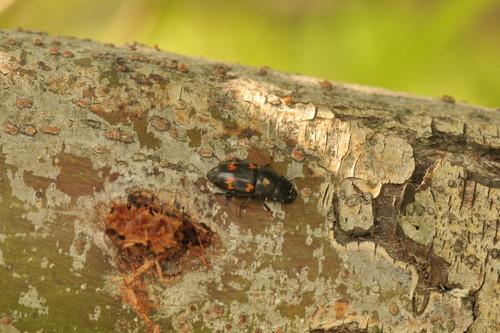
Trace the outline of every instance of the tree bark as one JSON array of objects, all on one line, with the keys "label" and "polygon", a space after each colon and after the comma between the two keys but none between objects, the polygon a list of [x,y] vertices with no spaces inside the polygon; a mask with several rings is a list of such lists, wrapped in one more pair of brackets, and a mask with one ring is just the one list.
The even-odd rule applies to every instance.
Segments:
[{"label": "tree bark", "polygon": [[[121,274],[116,263],[116,249],[104,232],[104,220],[114,202],[123,202],[134,190],[146,190],[175,205],[197,222],[207,224],[217,235],[218,241],[205,251],[209,269],[189,253],[166,270],[176,274],[175,282],[163,283],[153,273],[144,278],[149,300],[159,306],[149,316],[165,332],[419,332],[423,331],[482,332],[500,330],[500,228],[500,111],[461,103],[448,96],[434,99],[279,72],[265,67],[259,69],[178,55],[134,44],[122,47],[34,32],[0,30],[0,141],[0,279],[1,283],[0,314],[5,332],[39,331],[81,331],[118,332],[143,330],[143,324],[132,307],[122,301],[119,282],[110,282]],[[243,199],[209,195],[216,190],[207,182],[206,173],[229,155],[270,167],[292,181],[300,194],[292,204],[269,203],[272,218],[255,199],[238,214]]]}]

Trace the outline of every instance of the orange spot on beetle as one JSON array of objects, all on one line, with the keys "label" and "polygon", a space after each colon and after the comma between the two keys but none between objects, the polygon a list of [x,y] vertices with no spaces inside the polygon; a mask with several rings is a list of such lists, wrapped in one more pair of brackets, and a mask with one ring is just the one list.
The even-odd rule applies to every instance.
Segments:
[{"label": "orange spot on beetle", "polygon": [[251,163],[248,164],[248,165],[250,169],[252,169],[256,170],[257,168],[257,166],[255,164]]},{"label": "orange spot on beetle", "polygon": [[231,177],[225,182],[227,186],[226,189],[229,190],[234,190],[234,186],[232,184],[236,179],[233,177]]},{"label": "orange spot on beetle", "polygon": [[228,164],[227,170],[230,171],[235,171],[239,168],[235,165],[235,162],[232,162]]},{"label": "orange spot on beetle", "polygon": [[247,188],[246,186],[245,192],[249,193],[253,191],[255,189],[254,185],[253,185],[249,183],[247,183]]}]

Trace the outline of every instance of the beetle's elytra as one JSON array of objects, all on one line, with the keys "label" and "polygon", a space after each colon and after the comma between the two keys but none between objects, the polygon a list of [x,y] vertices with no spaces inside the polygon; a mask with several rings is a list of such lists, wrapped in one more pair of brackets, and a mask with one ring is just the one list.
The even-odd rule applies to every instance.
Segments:
[{"label": "beetle's elytra", "polygon": [[[222,163],[209,171],[207,175],[209,181],[219,188],[230,194],[237,196],[243,196],[258,199],[262,201],[275,201],[287,204],[293,202],[297,196],[297,192],[292,183],[283,176],[265,167],[260,167],[253,163],[245,162],[237,160],[233,160]],[[264,204],[267,210],[269,208]]]}]

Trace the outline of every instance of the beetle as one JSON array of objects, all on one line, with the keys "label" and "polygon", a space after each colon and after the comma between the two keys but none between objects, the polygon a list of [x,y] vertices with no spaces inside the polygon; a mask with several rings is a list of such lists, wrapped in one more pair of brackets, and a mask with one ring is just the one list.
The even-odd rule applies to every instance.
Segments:
[{"label": "beetle", "polygon": [[274,201],[288,204],[294,201],[298,193],[292,183],[283,176],[271,170],[266,166],[260,167],[256,164],[242,161],[237,159],[233,159],[222,163],[208,172],[207,177],[210,182],[217,187],[225,191],[225,193],[236,196],[248,197],[248,200],[241,205],[238,211],[239,212],[248,201],[253,198],[260,200],[263,205],[270,214],[271,212],[270,208],[265,204],[265,201]]}]

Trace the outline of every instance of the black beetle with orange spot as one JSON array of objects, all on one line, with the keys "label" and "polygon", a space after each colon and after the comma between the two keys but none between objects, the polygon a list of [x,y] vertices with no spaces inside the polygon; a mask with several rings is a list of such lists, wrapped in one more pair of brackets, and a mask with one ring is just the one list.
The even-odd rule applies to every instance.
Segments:
[{"label": "black beetle with orange spot", "polygon": [[[209,171],[207,175],[209,181],[219,188],[226,191],[226,193],[231,195],[248,197],[249,199],[254,198],[261,200],[265,208],[270,212],[270,208],[265,205],[264,201],[274,201],[286,204],[293,202],[297,196],[297,192],[292,183],[283,176],[265,167],[260,167],[255,164],[234,159],[223,163]],[[241,209],[246,202],[244,202],[240,208]]]}]

